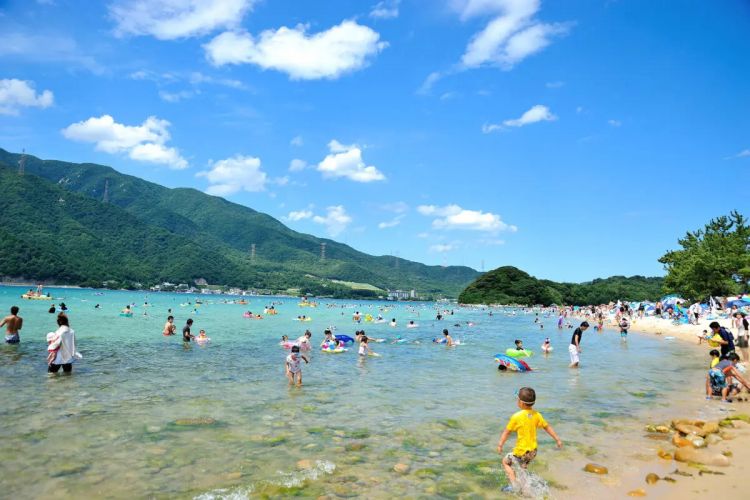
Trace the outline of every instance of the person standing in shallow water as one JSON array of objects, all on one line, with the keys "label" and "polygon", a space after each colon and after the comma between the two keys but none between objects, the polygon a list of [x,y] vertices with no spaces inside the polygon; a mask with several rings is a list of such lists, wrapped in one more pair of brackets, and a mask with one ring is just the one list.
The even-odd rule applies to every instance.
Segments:
[{"label": "person standing in shallow water", "polygon": [[60,313],[57,319],[58,329],[56,330],[48,347],[48,351],[57,351],[54,360],[48,366],[48,373],[57,373],[61,367],[64,373],[72,373],[72,364],[76,357],[81,357],[76,353],[75,332],[70,328],[68,318],[64,313]]},{"label": "person standing in shallow water", "polygon": [[182,328],[183,340],[185,342],[190,342],[195,336],[191,334],[191,328],[193,323],[193,319],[188,319],[185,326]]},{"label": "person standing in shallow water", "polygon": [[9,344],[18,344],[20,340],[19,332],[23,325],[23,319],[18,314],[19,310],[18,306],[12,306],[10,310],[10,315],[5,317],[0,324],[1,329],[4,325],[6,328],[5,342]]},{"label": "person standing in shallow water", "polygon": [[574,332],[569,347],[569,352],[571,361],[570,368],[578,368],[580,363],[579,356],[581,349],[580,344],[583,332],[589,327],[588,322],[584,321],[580,325]]},{"label": "person standing in shallow water", "polygon": [[174,326],[174,317],[170,315],[168,317],[163,329],[163,335],[166,336],[171,336],[175,334],[176,326],[175,324]]}]

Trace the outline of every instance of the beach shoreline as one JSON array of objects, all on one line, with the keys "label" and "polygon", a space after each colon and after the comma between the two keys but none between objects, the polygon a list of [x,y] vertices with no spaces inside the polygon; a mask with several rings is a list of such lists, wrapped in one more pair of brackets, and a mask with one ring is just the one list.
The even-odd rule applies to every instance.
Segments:
[{"label": "beach shoreline", "polygon": [[[697,375],[685,381],[685,391],[666,394],[669,404],[667,409],[654,410],[652,414],[635,416],[640,432],[633,429],[611,436],[614,440],[630,444],[622,447],[614,446],[591,461],[604,460],[601,464],[612,469],[612,464],[619,464],[614,473],[600,476],[582,471],[585,463],[557,464],[549,469],[554,478],[566,478],[560,482],[566,488],[553,491],[556,498],[571,499],[586,497],[599,497],[628,498],[641,496],[681,500],[704,498],[708,495],[726,498],[744,498],[741,488],[750,464],[750,424],[743,421],[733,421],[733,427],[726,429],[725,439],[704,449],[714,453],[722,453],[731,457],[729,467],[706,466],[710,472],[704,474],[695,466],[660,457],[659,453],[668,452],[672,457],[677,448],[670,441],[675,432],[673,428],[662,438],[646,431],[648,425],[663,425],[670,428],[670,421],[681,419],[716,422],[732,416],[750,414],[750,405],[747,401],[722,404],[716,398],[710,402],[704,399],[703,377]],[[698,345],[697,339],[703,330],[708,330],[709,320],[704,320],[697,325],[683,324],[675,325],[669,320],[650,317],[634,320],[630,332],[635,335],[658,336],[668,342],[672,340],[692,345],[695,355],[708,363],[708,343]],[[648,474],[675,479],[648,484],[645,479]],[[722,326],[729,327],[729,319],[717,319]],[[604,334],[612,332],[613,324],[604,326],[611,329]]]}]

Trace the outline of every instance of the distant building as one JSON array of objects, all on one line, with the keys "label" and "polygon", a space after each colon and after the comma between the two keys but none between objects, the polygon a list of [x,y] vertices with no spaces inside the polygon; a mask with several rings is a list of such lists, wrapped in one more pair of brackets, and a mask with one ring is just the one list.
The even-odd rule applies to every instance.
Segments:
[{"label": "distant building", "polygon": [[[389,290],[388,293],[388,300],[405,300],[410,298],[410,292],[399,290],[392,290],[394,291]],[[414,293],[413,289],[411,293]]]}]

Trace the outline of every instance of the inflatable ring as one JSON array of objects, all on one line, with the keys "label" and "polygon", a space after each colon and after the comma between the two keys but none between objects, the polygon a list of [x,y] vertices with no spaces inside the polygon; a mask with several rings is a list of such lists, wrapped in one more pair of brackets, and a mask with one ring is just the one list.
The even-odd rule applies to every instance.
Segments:
[{"label": "inflatable ring", "polygon": [[505,354],[508,356],[515,358],[525,357],[529,357],[533,355],[533,352],[527,349],[519,350],[514,348],[510,348],[506,350]]},{"label": "inflatable ring", "polygon": [[336,348],[334,349],[321,349],[321,352],[330,353],[330,354],[347,352],[349,350],[345,348]]}]

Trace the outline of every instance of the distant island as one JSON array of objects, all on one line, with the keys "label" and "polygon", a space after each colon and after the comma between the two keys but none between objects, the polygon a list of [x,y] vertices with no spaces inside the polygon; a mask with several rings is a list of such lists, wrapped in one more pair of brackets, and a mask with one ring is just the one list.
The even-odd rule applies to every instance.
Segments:
[{"label": "distant island", "polygon": [[577,305],[604,304],[617,300],[640,301],[648,300],[653,301],[658,300],[663,295],[662,291],[664,279],[660,277],[652,277],[634,276],[630,277],[616,276],[584,283],[560,283],[548,280],[540,280],[517,268],[510,266],[504,266],[484,274],[467,287],[459,296],[459,302],[465,304],[517,304],[532,305],[573,304]]}]

